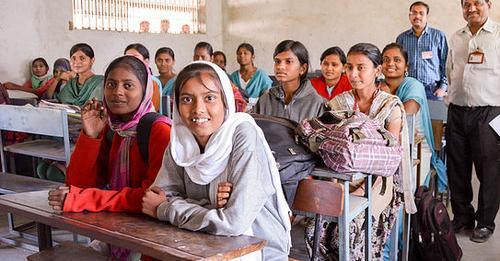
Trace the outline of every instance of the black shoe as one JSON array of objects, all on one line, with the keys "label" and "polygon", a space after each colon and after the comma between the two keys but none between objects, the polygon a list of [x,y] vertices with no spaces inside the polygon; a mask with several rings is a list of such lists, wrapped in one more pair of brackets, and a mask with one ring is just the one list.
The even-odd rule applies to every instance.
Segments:
[{"label": "black shoe", "polygon": [[472,221],[465,222],[460,220],[454,219],[452,222],[452,226],[454,230],[455,233],[458,234],[464,231],[470,231],[474,229],[475,224],[474,220]]},{"label": "black shoe", "polygon": [[485,227],[476,227],[473,231],[472,235],[470,236],[470,240],[477,243],[483,243],[487,241],[493,233],[493,231]]}]

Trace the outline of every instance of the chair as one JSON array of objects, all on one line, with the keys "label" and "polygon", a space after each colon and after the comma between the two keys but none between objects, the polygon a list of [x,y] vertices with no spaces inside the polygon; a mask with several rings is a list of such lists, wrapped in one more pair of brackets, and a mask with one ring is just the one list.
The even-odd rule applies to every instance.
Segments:
[{"label": "chair", "polygon": [[7,172],[5,152],[17,153],[30,156],[58,161],[64,161],[68,166],[71,154],[68,127],[68,120],[66,111],[62,110],[24,106],[4,105],[0,105],[0,134],[2,130],[9,131],[16,131],[40,135],[59,137],[63,139],[63,142],[47,139],[37,139],[10,145],[4,146],[2,139],[0,137],[0,150],[2,165],[2,171]]},{"label": "chair", "polygon": [[338,223],[339,231],[339,260],[345,261],[350,260],[349,233],[349,226],[351,221],[359,214],[364,210],[366,219],[364,224],[365,234],[365,259],[370,261],[371,255],[371,208],[370,204],[371,200],[371,189],[365,191],[365,197],[356,196],[349,193],[344,193],[344,188],[349,188],[349,181],[365,177],[365,186],[371,188],[372,180],[370,175],[366,175],[359,173],[336,173],[331,170],[322,168],[315,168],[311,174],[313,176],[325,178],[334,178],[344,184],[323,180],[306,179],[300,181],[292,207],[294,214],[316,218],[313,247],[312,260],[316,259],[319,248],[319,236],[321,220],[324,219]]}]

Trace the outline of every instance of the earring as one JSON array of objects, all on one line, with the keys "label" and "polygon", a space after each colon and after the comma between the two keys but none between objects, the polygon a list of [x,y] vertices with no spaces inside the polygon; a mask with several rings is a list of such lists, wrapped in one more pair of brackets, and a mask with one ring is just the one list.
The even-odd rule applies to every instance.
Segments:
[{"label": "earring", "polygon": [[408,77],[408,73],[409,74],[407,70],[406,70],[404,74],[405,77]]}]

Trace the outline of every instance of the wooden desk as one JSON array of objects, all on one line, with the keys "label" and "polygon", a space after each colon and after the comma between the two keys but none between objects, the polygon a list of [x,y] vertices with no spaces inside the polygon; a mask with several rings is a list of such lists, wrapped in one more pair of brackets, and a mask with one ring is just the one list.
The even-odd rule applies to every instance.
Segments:
[{"label": "wooden desk", "polygon": [[57,213],[48,206],[48,191],[37,191],[0,196],[0,207],[2,211],[11,212],[37,221],[40,251],[52,246],[51,233],[51,226],[70,231],[148,255],[163,260],[227,260],[261,250],[265,246],[266,241],[254,237],[244,236],[232,237],[216,236],[203,233],[184,230],[153,219],[140,214],[112,213],[108,212],[92,213]]}]

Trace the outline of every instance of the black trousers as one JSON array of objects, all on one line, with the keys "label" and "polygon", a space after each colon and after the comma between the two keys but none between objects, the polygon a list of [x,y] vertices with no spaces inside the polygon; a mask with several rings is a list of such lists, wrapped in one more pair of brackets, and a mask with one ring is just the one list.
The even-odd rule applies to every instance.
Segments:
[{"label": "black trousers", "polygon": [[[448,116],[446,132],[447,171],[451,196],[452,209],[455,219],[467,222],[476,219],[478,227],[486,227],[494,231],[495,225],[494,221],[499,208],[500,198],[500,138],[489,125],[490,121],[500,114],[500,107],[487,106],[481,107],[463,107],[450,104],[448,111]],[[480,185],[478,197],[478,207],[475,213],[472,205],[473,193],[471,182],[473,162]]]}]

